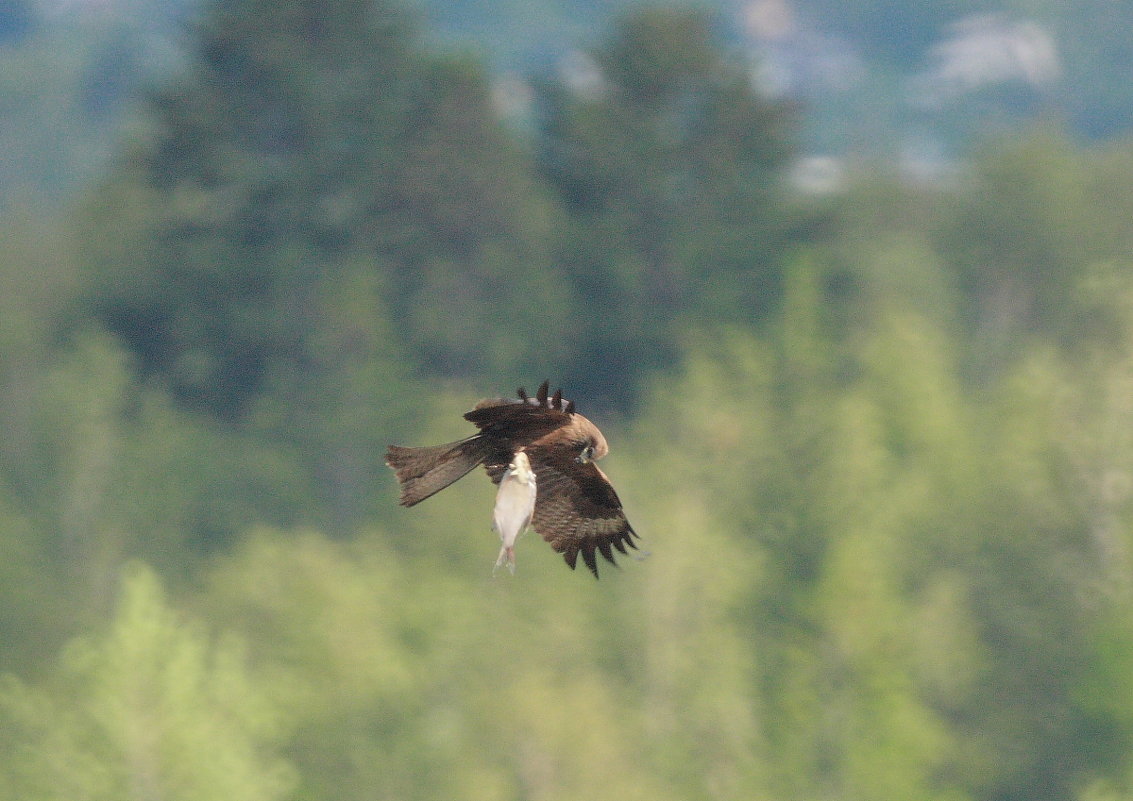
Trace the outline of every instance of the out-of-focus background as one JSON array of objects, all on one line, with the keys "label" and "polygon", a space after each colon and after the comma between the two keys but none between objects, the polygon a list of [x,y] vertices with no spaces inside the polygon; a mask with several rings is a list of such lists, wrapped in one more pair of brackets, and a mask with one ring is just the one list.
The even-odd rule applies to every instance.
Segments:
[{"label": "out-of-focus background", "polygon": [[[718,0],[691,9],[607,0],[341,0],[0,0],[0,798],[134,801],[438,799],[1117,801],[1133,794],[1133,1]],[[479,399],[547,379],[563,387],[612,443],[605,463],[650,556],[591,576],[570,570],[533,533],[520,542],[518,575],[493,577],[492,485],[476,474],[414,510],[399,509],[384,446],[452,441],[470,432],[459,415]]]}]

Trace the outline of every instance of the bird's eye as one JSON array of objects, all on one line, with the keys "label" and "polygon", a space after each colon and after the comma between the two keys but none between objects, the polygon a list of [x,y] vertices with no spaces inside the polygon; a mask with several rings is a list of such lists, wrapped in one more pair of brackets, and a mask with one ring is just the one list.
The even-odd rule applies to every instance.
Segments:
[{"label": "bird's eye", "polygon": [[584,463],[586,463],[590,461],[593,455],[594,449],[592,445],[586,445],[581,451],[577,461]]}]

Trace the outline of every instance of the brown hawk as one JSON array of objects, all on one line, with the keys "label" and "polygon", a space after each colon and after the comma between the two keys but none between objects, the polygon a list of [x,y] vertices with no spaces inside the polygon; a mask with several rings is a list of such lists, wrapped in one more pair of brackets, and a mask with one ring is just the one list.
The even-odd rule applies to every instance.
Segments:
[{"label": "brown hawk", "polygon": [[594,462],[607,454],[608,444],[597,426],[575,410],[574,402],[563,400],[561,389],[548,397],[548,383],[544,381],[533,399],[520,387],[517,399],[484,399],[463,417],[477,427],[480,432],[460,441],[437,446],[413,448],[389,446],[385,462],[395,470],[401,489],[400,504],[410,507],[437,493],[482,464],[493,482],[500,486],[495,511],[496,527],[504,544],[497,564],[514,565],[514,541],[529,523],[574,570],[579,553],[594,576],[598,578],[597,553],[615,565],[613,550],[626,554],[626,547],[637,548],[633,540],[637,535],[625,517],[619,498],[607,478]]}]

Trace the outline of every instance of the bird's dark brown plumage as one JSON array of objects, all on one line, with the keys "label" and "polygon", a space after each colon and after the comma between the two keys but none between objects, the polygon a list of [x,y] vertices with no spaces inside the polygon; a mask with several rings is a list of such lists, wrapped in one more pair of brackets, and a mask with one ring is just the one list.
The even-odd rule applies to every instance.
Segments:
[{"label": "bird's dark brown plumage", "polygon": [[596,553],[615,565],[613,550],[626,554],[626,547],[635,548],[635,533],[625,516],[619,498],[604,473],[592,462],[608,452],[607,441],[595,425],[575,410],[574,402],[563,399],[561,389],[548,397],[548,383],[544,381],[533,399],[520,387],[517,399],[485,399],[463,416],[479,428],[479,433],[459,442],[424,448],[389,447],[387,462],[396,472],[401,486],[401,503],[409,507],[433,495],[482,463],[493,482],[498,484],[518,451],[525,450],[536,475],[536,496],[533,521],[534,528],[574,570],[579,555],[596,578],[598,574]]}]

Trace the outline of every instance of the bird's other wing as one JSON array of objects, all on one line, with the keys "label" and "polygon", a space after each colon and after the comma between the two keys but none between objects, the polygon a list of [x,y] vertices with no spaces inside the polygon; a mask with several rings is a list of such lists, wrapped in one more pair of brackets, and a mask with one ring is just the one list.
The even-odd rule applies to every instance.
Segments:
[{"label": "bird's other wing", "polygon": [[504,433],[513,428],[521,429],[526,427],[539,428],[545,433],[567,423],[575,412],[573,402],[563,400],[561,389],[552,396],[548,397],[548,382],[543,381],[535,398],[530,398],[522,387],[517,390],[518,399],[493,398],[481,400],[475,407],[464,415],[465,419],[473,423],[484,433]]},{"label": "bird's other wing", "polygon": [[570,423],[574,414],[574,403],[563,399],[561,389],[548,396],[548,382],[544,381],[539,388],[535,398],[529,397],[522,387],[517,390],[518,399],[484,399],[463,416],[477,426],[484,438],[494,446],[492,455],[484,463],[491,480],[495,483],[499,483],[514,453],[550,433]]},{"label": "bird's other wing", "polygon": [[572,454],[536,447],[527,451],[537,478],[537,492],[532,526],[574,570],[579,553],[594,576],[598,577],[596,552],[615,565],[613,548],[626,555],[626,546],[636,549],[633,538],[637,536],[626,518],[616,492],[603,472],[592,462],[579,462]]}]

